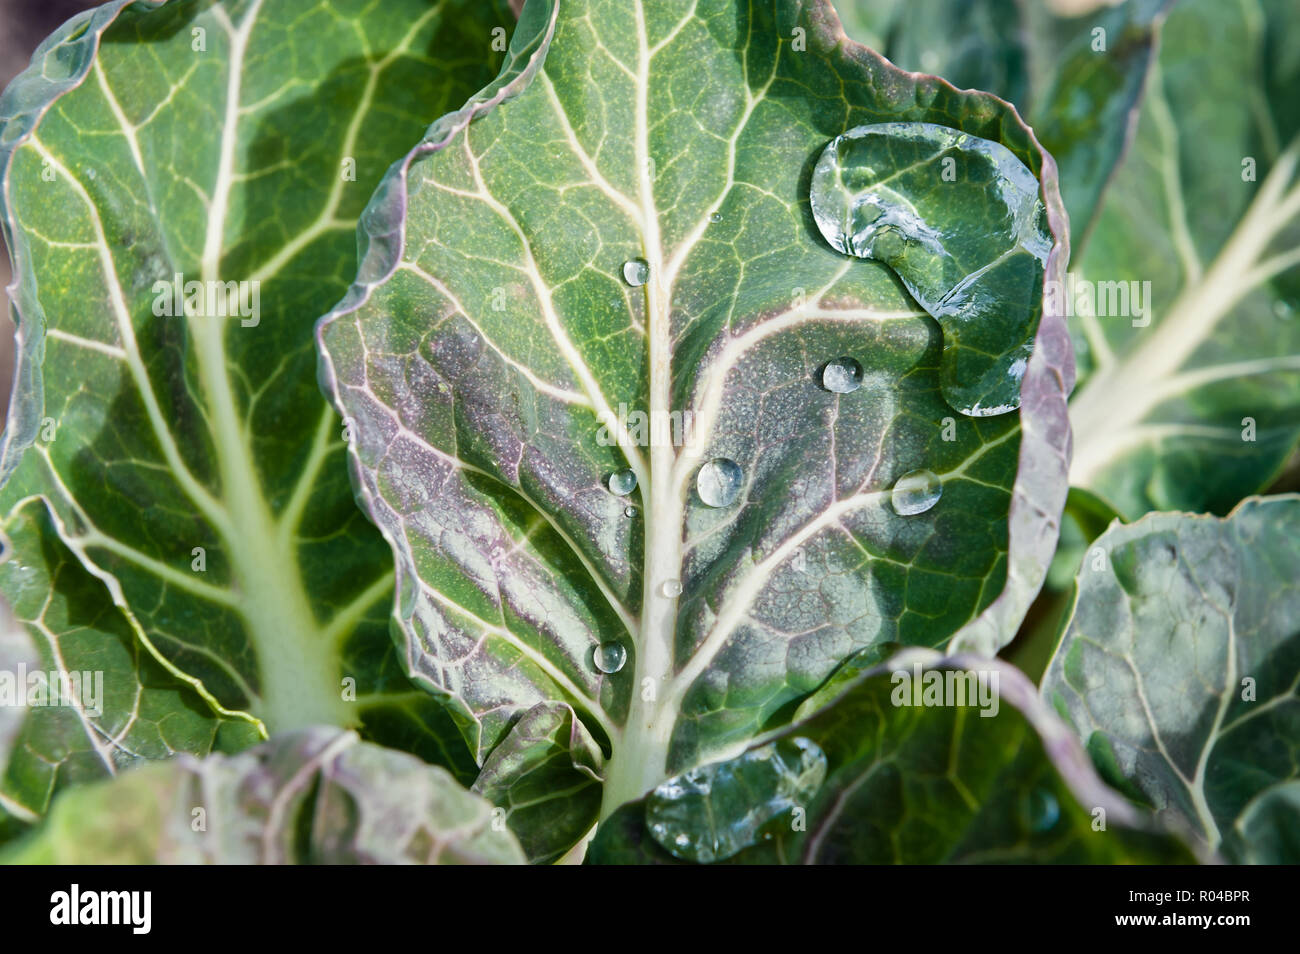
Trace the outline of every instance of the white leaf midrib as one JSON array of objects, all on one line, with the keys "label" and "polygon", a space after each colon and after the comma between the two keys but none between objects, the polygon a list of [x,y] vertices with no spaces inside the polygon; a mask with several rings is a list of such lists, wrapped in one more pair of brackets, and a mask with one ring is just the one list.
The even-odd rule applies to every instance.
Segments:
[{"label": "white leaf midrib", "polygon": [[[1266,276],[1268,270],[1286,264],[1285,254],[1258,263],[1276,236],[1300,214],[1300,185],[1292,185],[1300,155],[1300,137],[1289,146],[1261,184],[1253,201],[1210,267],[1195,281],[1186,284],[1155,329],[1122,359],[1098,369],[1071,403],[1070,416],[1075,438],[1071,483],[1093,487],[1100,473],[1112,462],[1116,448],[1124,446],[1130,432],[1163,401],[1177,392],[1177,372],[1214,331],[1232,308]],[[1207,369],[1192,369],[1184,385],[1208,373]]]}]

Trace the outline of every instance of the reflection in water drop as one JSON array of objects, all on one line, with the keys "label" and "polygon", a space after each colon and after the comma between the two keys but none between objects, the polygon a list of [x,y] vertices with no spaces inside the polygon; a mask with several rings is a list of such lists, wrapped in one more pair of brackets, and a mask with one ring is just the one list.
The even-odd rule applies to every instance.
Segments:
[{"label": "reflection in water drop", "polygon": [[1058,800],[1050,791],[1041,788],[1033,791],[1026,797],[1026,818],[1029,828],[1035,832],[1046,832],[1055,826],[1060,817],[1060,806]]},{"label": "reflection in water drop", "polygon": [[608,641],[601,644],[594,650],[593,659],[596,668],[602,673],[611,674],[616,673],[624,667],[627,659],[627,650],[619,641]]},{"label": "reflection in water drop", "polygon": [[826,754],[808,738],[795,737],[757,748],[730,760],[696,768],[661,783],[646,799],[646,823],[653,838],[675,856],[701,864],[726,859],[773,833],[772,829],[783,823],[794,807],[807,807],[825,781],[827,770]]},{"label": "reflection in water drop", "polygon": [[859,362],[851,357],[844,356],[835,359],[827,363],[822,371],[822,384],[825,389],[834,393],[851,393],[861,387],[863,376],[863,370]]},{"label": "reflection in water drop", "polygon": [[644,259],[634,259],[626,262],[623,267],[623,276],[628,284],[635,287],[645,285],[649,276],[649,265]]},{"label": "reflection in water drop", "polygon": [[625,508],[623,512],[625,517],[630,518],[635,517],[637,511],[635,507],[630,505]]},{"label": "reflection in water drop", "polygon": [[820,232],[834,248],[849,255],[881,261],[895,272],[919,304],[940,323],[945,340],[939,378],[943,396],[956,410],[974,417],[1010,412],[1019,406],[1021,385],[1042,308],[1044,268],[1051,245],[1036,178],[1006,146],[937,124],[898,122],[858,126],[831,140],[820,156],[811,179],[810,204]]},{"label": "reflection in water drop", "polygon": [[680,595],[683,590],[682,584],[679,580],[673,579],[664,582],[660,588],[662,595],[668,598],[674,598]]},{"label": "reflection in water drop", "polygon": [[697,474],[696,487],[700,499],[707,505],[715,508],[728,506],[734,502],[739,494],[743,480],[743,471],[738,464],[727,458],[715,458],[701,466]]},{"label": "reflection in water drop", "polygon": [[942,485],[940,479],[929,470],[919,469],[906,474],[898,479],[891,491],[891,504],[896,513],[904,516],[919,514],[929,510],[935,505],[942,495]]},{"label": "reflection in water drop", "polygon": [[607,487],[614,495],[623,496],[631,493],[637,487],[637,479],[635,473],[629,469],[624,469],[610,474],[607,479]]}]

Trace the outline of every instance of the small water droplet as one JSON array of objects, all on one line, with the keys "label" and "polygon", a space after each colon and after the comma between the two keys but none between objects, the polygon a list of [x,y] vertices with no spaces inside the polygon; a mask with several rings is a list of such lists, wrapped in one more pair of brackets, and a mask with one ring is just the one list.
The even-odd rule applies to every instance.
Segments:
[{"label": "small water droplet", "polygon": [[714,212],[710,217],[710,221],[715,224],[721,222],[722,218],[720,213]]},{"label": "small water droplet", "polygon": [[624,666],[627,659],[627,650],[619,641],[608,641],[601,644],[594,650],[593,659],[595,667],[601,672],[607,674],[618,673]]},{"label": "small water droplet", "polygon": [[645,285],[649,277],[649,265],[644,259],[633,259],[626,262],[623,267],[623,276],[628,284],[635,287]]},{"label": "small water droplet", "polygon": [[1027,796],[1025,807],[1026,820],[1030,829],[1036,832],[1046,832],[1055,826],[1060,817],[1060,806],[1056,797],[1049,791],[1045,789],[1036,789]]},{"label": "small water droplet", "polygon": [[863,378],[863,370],[859,362],[851,357],[843,356],[826,363],[822,371],[822,384],[826,390],[835,393],[850,393],[857,390],[861,386]]},{"label": "small water droplet", "polygon": [[743,472],[740,466],[732,460],[719,457],[703,464],[697,473],[696,488],[700,499],[708,506],[717,508],[729,506],[737,499],[743,480]]},{"label": "small water droplet", "polygon": [[611,473],[608,477],[606,483],[611,493],[620,496],[626,496],[637,488],[637,478],[634,472],[628,468]]},{"label": "small water droplet", "polygon": [[938,477],[929,470],[919,469],[903,475],[894,485],[891,492],[891,504],[896,513],[907,516],[919,514],[929,510],[935,505],[942,495],[942,484]]},{"label": "small water droplet", "polygon": [[683,588],[680,580],[673,579],[663,582],[660,588],[662,595],[668,598],[674,598],[678,596],[682,593]]},{"label": "small water droplet", "polygon": [[630,505],[625,508],[623,512],[625,517],[630,518],[635,517],[637,513],[636,507]]}]

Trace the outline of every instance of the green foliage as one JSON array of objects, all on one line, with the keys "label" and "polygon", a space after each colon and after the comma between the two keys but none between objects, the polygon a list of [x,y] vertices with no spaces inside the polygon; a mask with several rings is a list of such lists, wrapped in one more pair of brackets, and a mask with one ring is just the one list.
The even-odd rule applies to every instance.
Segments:
[{"label": "green foliage", "polygon": [[[1300,437],[1296,225],[1300,212],[1296,23],[1285,1],[1134,0],[1073,11],[1006,0],[841,0],[849,41],[829,0],[344,0],[116,0],[61,27],[0,99],[0,220],[14,265],[19,364],[0,456],[0,592],[13,612],[0,637],[0,862],[458,862],[819,863],[1296,861],[1297,499],[1258,498]],[[1042,691],[1002,660],[1045,580],[1059,608],[1030,616],[1014,659],[1051,659]],[[1127,314],[1105,314],[1104,283],[1138,291]],[[1229,51],[1205,65],[1207,36]],[[1077,282],[1100,290],[1080,309]]]}]

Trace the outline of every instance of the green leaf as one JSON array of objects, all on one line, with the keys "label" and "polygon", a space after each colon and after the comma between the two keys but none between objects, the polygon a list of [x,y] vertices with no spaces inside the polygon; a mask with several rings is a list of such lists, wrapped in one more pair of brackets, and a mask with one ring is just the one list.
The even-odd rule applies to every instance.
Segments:
[{"label": "green leaf", "polygon": [[[38,667],[39,659],[28,633],[17,621],[7,607],[0,603],[0,773],[6,769],[15,750],[25,714],[27,698],[25,691],[20,695],[20,686],[25,680],[19,680],[19,674]],[[27,824],[35,820],[35,816],[23,806],[14,802],[0,791],[0,844],[4,843]],[[9,686],[4,685],[4,680],[13,680]]]},{"label": "green leaf", "polygon": [[[599,831],[587,855],[591,863],[672,863],[692,859],[697,840],[735,850],[717,857],[741,864],[1004,863],[1185,863],[1194,859],[1185,846],[1107,788],[1095,774],[1082,748],[1018,670],[998,661],[910,650],[857,676],[833,702],[755,746],[732,762],[708,766],[662,784],[649,799],[624,806]],[[760,828],[753,825],[759,807],[772,803],[760,768],[778,761],[778,749],[794,745],[781,762],[788,769],[802,761],[806,771],[785,781],[781,813]],[[674,816],[660,804],[702,799],[704,807]],[[818,773],[807,771],[810,751],[820,754],[825,781],[817,787]],[[936,680],[957,690],[930,697],[930,684]],[[707,774],[709,783],[701,797],[693,780]]]},{"label": "green leaf", "polygon": [[1068,626],[1043,682],[1043,694],[1072,721],[1104,771],[1126,784],[1164,815],[1189,825],[1206,845],[1236,862],[1300,862],[1293,834],[1300,820],[1295,792],[1300,772],[1300,607],[1300,495],[1248,499],[1227,518],[1152,513],[1131,526],[1114,526],[1095,543],[1109,556],[1102,567],[1086,562],[1077,582],[1077,594]]},{"label": "green leaf", "polygon": [[[256,730],[246,721],[216,713],[193,687],[178,679],[143,650],[121,613],[105,597],[102,583],[82,567],[59,539],[44,503],[32,499],[12,512],[5,524],[5,550],[19,554],[0,564],[0,587],[11,603],[16,620],[35,642],[36,657],[29,661],[21,692],[39,678],[59,693],[48,692],[27,710],[11,758],[0,758],[0,808],[29,823],[44,813],[54,792],[64,786],[102,779],[143,760],[166,759],[182,751],[202,756],[217,748],[239,747],[257,741]],[[0,659],[0,678],[17,670]]]},{"label": "green leaf", "polygon": [[1072,244],[1077,255],[1088,236],[1106,187],[1124,153],[1132,133],[1161,22],[1172,0],[1128,0],[1124,2],[1048,3],[1013,0],[909,0],[905,3],[872,0],[837,0],[851,35],[877,49],[902,68],[938,74],[958,86],[990,91],[1014,103],[1058,166],[1062,194],[1071,224]]},{"label": "green leaf", "polygon": [[145,765],[108,782],[76,788],[60,795],[42,826],[0,854],[0,863],[23,864],[454,864],[523,863],[523,854],[509,832],[498,829],[491,805],[461,788],[445,769],[427,765],[413,756],[359,741],[355,734],[325,727],[291,732],[237,755],[198,759],[185,754],[170,762]]},{"label": "green leaf", "polygon": [[522,715],[488,757],[472,789],[502,809],[510,829],[516,833],[528,858],[538,863],[553,862],[584,837],[597,821],[601,802],[604,754],[569,705],[542,701]]},{"label": "green leaf", "polygon": [[[1129,156],[1116,175],[1076,277],[1092,284],[1076,288],[1073,323],[1084,379],[1070,409],[1075,438],[1071,482],[1102,495],[1130,520],[1151,509],[1225,512],[1243,497],[1267,487],[1300,437],[1300,180],[1300,107],[1294,93],[1300,81],[1300,37],[1291,0],[1227,3],[1216,0],[1186,0],[1175,5],[1163,28],[1159,54]],[[1211,37],[1215,55],[1205,56]]]},{"label": "green leaf", "polygon": [[[356,428],[354,470],[364,506],[392,544],[398,566],[399,622],[415,678],[462,701],[476,721],[466,739],[485,758],[521,713],[543,703],[566,703],[608,749],[602,815],[648,790],[667,775],[741,749],[770,721],[778,725],[849,656],[884,642],[967,646],[990,654],[1011,636],[1049,561],[1063,498],[1064,396],[1072,373],[1058,314],[1042,316],[1016,414],[971,419],[949,407],[939,391],[943,334],[884,265],[840,255],[819,234],[808,204],[811,169],[829,141],[852,126],[885,121],[938,123],[1004,145],[1038,178],[1053,234],[1065,229],[1050,165],[1014,113],[995,98],[903,73],[845,39],[827,0],[605,2],[532,0],[521,13],[506,72],[459,111],[442,118],[385,181],[363,219],[365,250],[358,283],[321,326],[324,383]],[[901,517],[890,503],[894,482],[920,468],[940,477],[943,497],[928,510]],[[826,364],[844,355],[862,366],[862,387],[840,394],[821,386]],[[1002,351],[1014,348],[1011,313],[988,329]],[[1064,267],[1059,240],[1046,262],[1049,277]],[[626,664],[597,667],[612,642]]]},{"label": "green leaf", "polygon": [[[51,659],[98,632],[111,700],[138,682],[154,709],[119,738],[131,710],[112,709],[103,723],[61,729],[68,715],[40,712],[27,737],[45,776],[17,781],[35,810],[74,762],[127,760],[104,741],[151,734],[155,743],[130,750],[151,757],[166,745],[203,755],[220,720],[241,719],[264,733],[315,723],[365,727],[366,734],[447,764],[468,782],[478,767],[462,740],[455,705],[412,686],[389,634],[394,566],[381,537],[355,506],[345,467],[344,426],[318,392],[312,325],[356,277],[356,220],[387,166],[437,116],[489,81],[501,57],[491,49],[514,18],[503,2],[315,0],[182,1],[163,4],[114,2],[76,18],[50,38],[0,101],[0,171],[3,175],[3,227],[14,261],[20,357],[0,471],[8,478],[0,508],[16,549],[4,592],[34,601],[47,585],[64,615],[36,640]],[[178,306],[169,291],[176,275],[205,293]]]}]

